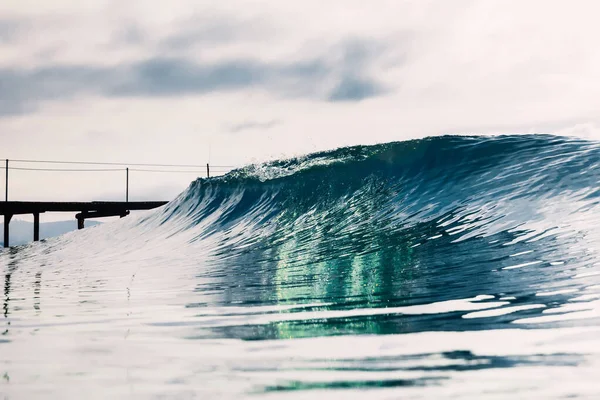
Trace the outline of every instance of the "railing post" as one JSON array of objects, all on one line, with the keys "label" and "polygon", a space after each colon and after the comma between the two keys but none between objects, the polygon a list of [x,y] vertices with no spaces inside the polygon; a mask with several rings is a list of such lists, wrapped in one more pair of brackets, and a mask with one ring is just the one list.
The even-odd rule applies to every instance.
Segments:
[{"label": "railing post", "polygon": [[6,172],[5,170],[6,176],[5,174],[6,180],[5,185],[6,183],[5,190],[5,201],[8,202],[8,198],[9,176],[9,161],[10,160],[6,159]]},{"label": "railing post", "polygon": [[209,163],[206,164],[207,174],[207,178],[211,177],[210,176],[210,170]]},{"label": "railing post", "polygon": [[129,169],[127,166],[126,171],[126,202],[128,202],[129,194]]}]

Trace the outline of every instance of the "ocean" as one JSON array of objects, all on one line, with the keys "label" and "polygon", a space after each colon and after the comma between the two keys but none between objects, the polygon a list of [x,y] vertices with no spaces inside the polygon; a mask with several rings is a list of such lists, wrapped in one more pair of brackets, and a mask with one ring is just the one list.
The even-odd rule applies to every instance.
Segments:
[{"label": "ocean", "polygon": [[0,327],[0,389],[1,399],[72,398],[189,399],[533,399],[600,398],[600,144],[592,141],[546,135],[486,136],[446,136],[368,146],[351,147],[237,169],[223,176],[197,180],[167,206],[91,228],[0,252],[0,267],[4,281]]}]

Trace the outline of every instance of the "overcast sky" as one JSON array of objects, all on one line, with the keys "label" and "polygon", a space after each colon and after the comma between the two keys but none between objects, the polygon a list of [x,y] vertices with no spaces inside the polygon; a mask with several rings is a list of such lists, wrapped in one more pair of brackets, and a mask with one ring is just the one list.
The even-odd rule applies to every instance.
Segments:
[{"label": "overcast sky", "polygon": [[[600,120],[599,102],[600,88],[600,8],[597,1],[508,1],[344,0],[198,1],[176,0],[164,1],[3,0],[0,4],[0,158],[203,164],[238,165],[355,144],[368,144],[451,133],[484,134],[542,132],[596,137]],[[124,172],[111,172],[90,174],[11,171],[11,200],[62,200],[118,198],[124,193]],[[137,172],[132,173],[132,198],[172,198],[199,174],[153,174]]]}]

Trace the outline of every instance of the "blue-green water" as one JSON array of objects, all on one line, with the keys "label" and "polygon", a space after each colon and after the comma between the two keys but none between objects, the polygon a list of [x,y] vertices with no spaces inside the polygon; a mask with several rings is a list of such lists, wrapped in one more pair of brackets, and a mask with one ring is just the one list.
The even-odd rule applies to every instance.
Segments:
[{"label": "blue-green water", "polygon": [[198,180],[176,199],[161,209],[42,242],[0,252],[0,266],[4,274],[3,326],[0,347],[0,392],[7,398],[321,398],[597,398],[600,394],[600,252],[599,210],[600,146],[594,142],[550,136],[506,136],[498,137],[443,137],[344,149],[240,169],[222,177]]}]

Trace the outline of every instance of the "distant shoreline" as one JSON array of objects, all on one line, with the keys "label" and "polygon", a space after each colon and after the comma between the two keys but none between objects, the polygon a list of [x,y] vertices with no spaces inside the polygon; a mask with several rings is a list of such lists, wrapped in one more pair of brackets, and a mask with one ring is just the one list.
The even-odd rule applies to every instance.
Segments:
[{"label": "distant shoreline", "polygon": [[[18,220],[13,220],[10,224],[10,242],[11,246],[21,245],[29,243],[33,241],[33,222]],[[77,221],[73,219],[73,220],[60,221],[40,223],[40,239],[45,239],[62,235],[71,231],[77,230]],[[87,227],[102,224],[102,222],[90,220],[86,222]],[[4,245],[2,238],[0,238],[0,246]],[[2,230],[4,224],[0,222],[0,230]]]}]

